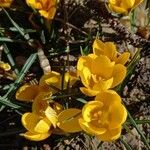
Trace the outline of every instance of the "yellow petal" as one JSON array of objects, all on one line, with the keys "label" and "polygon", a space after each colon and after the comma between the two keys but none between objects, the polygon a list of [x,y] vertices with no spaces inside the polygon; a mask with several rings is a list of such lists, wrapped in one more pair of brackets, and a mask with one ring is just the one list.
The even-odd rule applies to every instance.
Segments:
[{"label": "yellow petal", "polygon": [[71,109],[67,109],[61,112],[58,116],[58,127],[66,132],[75,133],[73,132],[78,132],[82,130],[79,124],[78,120],[81,116],[81,110],[79,109],[73,108],[69,108]]},{"label": "yellow petal", "polygon": [[112,42],[105,42],[105,53],[104,53],[112,62],[117,55],[117,52],[116,45]]},{"label": "yellow petal", "polygon": [[97,56],[93,54],[89,54],[88,56],[81,56],[78,61],[77,66],[77,70],[82,71],[84,67],[88,67],[90,70],[91,66],[91,63],[94,58],[92,58]]},{"label": "yellow petal", "polygon": [[92,89],[95,91],[100,91],[98,92],[103,91],[104,91],[110,88],[113,82],[113,78],[111,78],[107,80],[101,80],[97,83],[94,85]]},{"label": "yellow petal", "polygon": [[113,81],[112,88],[118,85],[125,79],[126,75],[126,67],[120,64],[116,64],[118,65],[115,65],[112,76],[113,77]]},{"label": "yellow petal", "polygon": [[40,141],[44,140],[50,136],[51,135],[51,131],[47,133],[42,134],[30,132],[29,131],[23,134],[19,134],[29,140],[34,141]]},{"label": "yellow petal", "polygon": [[79,118],[79,123],[81,128],[87,133],[94,136],[94,133],[90,131],[90,129],[87,122],[86,122],[81,118]]},{"label": "yellow petal", "polygon": [[38,85],[30,85],[24,84],[26,85],[21,86],[16,93],[16,98],[17,100],[26,101],[32,102],[38,93],[39,92],[39,88]]},{"label": "yellow petal", "polygon": [[103,127],[99,126],[95,126],[91,123],[88,123],[89,128],[90,132],[94,134],[95,135],[97,135],[105,133],[107,129]]},{"label": "yellow petal", "polygon": [[104,128],[97,128],[93,126],[92,126],[81,118],[79,119],[79,123],[82,129],[87,133],[91,135],[95,135],[102,134],[106,132],[106,129]]},{"label": "yellow petal", "polygon": [[26,0],[27,5],[28,5],[33,8],[36,9],[42,9],[42,4],[41,3],[36,1],[37,0]]},{"label": "yellow petal", "polygon": [[98,56],[101,55],[105,54],[104,53],[105,44],[100,40],[99,39],[95,39],[93,45],[93,53]]},{"label": "yellow petal", "polygon": [[38,115],[31,113],[25,113],[24,115],[23,113],[21,120],[24,127],[28,130],[32,132],[34,132],[34,129],[36,125],[40,120],[40,117]]},{"label": "yellow petal", "polygon": [[117,5],[117,3],[121,2],[117,0],[109,0],[109,3],[115,5]]},{"label": "yellow petal", "polygon": [[105,79],[109,79],[112,75],[113,70],[115,62],[111,62],[109,58],[107,56],[101,55],[99,56],[95,59],[94,60],[92,64],[92,74],[94,74],[98,75],[103,78]]},{"label": "yellow petal", "polygon": [[80,77],[82,82],[84,86],[89,87],[89,83],[90,85],[89,81],[91,77],[91,73],[89,69],[90,68],[84,67],[82,71],[81,73],[80,71]]},{"label": "yellow petal", "polygon": [[39,115],[43,115],[44,113],[44,112],[49,105],[48,101],[50,100],[51,96],[51,94],[46,92],[40,92],[36,97],[33,102],[32,106],[32,110],[33,112],[38,114]]},{"label": "yellow petal", "polygon": [[80,89],[82,93],[83,93],[88,96],[95,96],[101,91],[96,91],[88,88],[82,87]]},{"label": "yellow petal", "polygon": [[134,6],[135,0],[126,0],[128,1],[123,0],[121,4],[121,7],[126,9],[130,9]]},{"label": "yellow petal", "polygon": [[120,64],[125,65],[128,60],[129,60],[130,54],[129,52],[126,52],[122,54],[116,59],[115,63],[116,61],[116,64]]},{"label": "yellow petal", "polygon": [[64,76],[64,89],[67,89],[68,82],[70,87],[74,84],[75,84],[78,79],[77,76],[78,75],[74,72],[66,72]]},{"label": "yellow petal", "polygon": [[102,106],[107,108],[113,104],[114,102],[121,103],[121,98],[115,91],[111,90],[105,90],[107,91],[100,92],[100,93],[96,95],[95,100],[95,101],[99,101],[103,103],[104,105],[105,106]]},{"label": "yellow petal", "polygon": [[31,132],[42,133],[47,133],[49,130],[51,125],[46,118],[40,119],[42,118],[38,115],[33,113],[27,113],[23,114],[23,115],[21,120],[23,125],[27,130]]},{"label": "yellow petal", "polygon": [[113,5],[110,4],[108,5],[111,10],[117,13],[122,13],[127,14],[128,12],[126,9]]},{"label": "yellow petal", "polygon": [[55,87],[60,89],[60,74],[58,72],[52,71],[50,73],[44,74],[41,78],[39,82],[40,89],[45,92],[53,91],[52,92],[52,93],[56,93],[57,91],[49,86],[51,85]]},{"label": "yellow petal", "polygon": [[118,127],[122,125],[125,121],[127,117],[127,111],[123,105],[119,102],[115,101],[115,102],[111,104],[109,111],[110,115],[109,120],[110,125],[109,123],[109,129],[113,129]]},{"label": "yellow petal", "polygon": [[121,131],[122,127],[121,126],[119,127],[111,130],[107,130],[104,134],[100,134],[96,136],[96,137],[102,141],[109,141],[107,142],[112,141],[113,141],[119,138],[121,134]]},{"label": "yellow petal", "polygon": [[34,132],[39,133],[43,133],[41,134],[46,133],[50,130],[51,124],[48,119],[47,121],[47,119],[48,118],[44,118],[40,120],[39,119],[39,123],[38,121],[34,128]]},{"label": "yellow petal", "polygon": [[58,121],[58,119],[56,111],[49,106],[48,106],[45,111],[45,113],[46,117],[47,117],[54,127],[55,129],[56,127],[56,125]]}]

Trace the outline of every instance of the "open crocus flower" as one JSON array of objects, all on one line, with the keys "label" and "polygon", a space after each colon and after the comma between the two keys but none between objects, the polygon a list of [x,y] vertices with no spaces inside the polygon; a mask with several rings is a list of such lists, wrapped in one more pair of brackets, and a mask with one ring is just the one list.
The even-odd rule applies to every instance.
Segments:
[{"label": "open crocus flower", "polygon": [[116,46],[113,42],[105,42],[105,43],[98,39],[95,39],[93,45],[93,53],[96,55],[106,55],[111,61],[115,61],[116,64],[120,64],[125,65],[129,59],[130,55],[130,53],[129,52],[125,52],[122,54],[121,54],[117,51]]},{"label": "open crocus flower", "polygon": [[82,118],[79,119],[79,122],[82,129],[89,134],[94,135],[99,139],[102,141],[111,141],[115,140],[119,138],[121,133],[122,125],[125,121],[127,117],[127,112],[125,108],[121,103],[121,99],[119,95],[114,91],[110,90],[107,90],[107,91],[100,93],[96,96],[94,101],[91,101],[84,105],[83,109],[82,110]]},{"label": "open crocus flower", "polygon": [[109,0],[109,5],[108,5],[110,9],[114,12],[118,13],[122,14],[120,13],[127,14],[138,5],[144,0]]},{"label": "open crocus flower", "polygon": [[110,88],[114,87],[118,85],[122,82],[126,75],[126,67],[125,67],[121,64],[115,64],[115,62],[110,60],[107,56],[103,55],[100,55],[90,54],[86,56],[82,56],[79,58],[77,66],[78,74],[80,77],[82,82],[85,87],[81,87],[80,90],[86,95],[90,96],[94,96],[98,94],[99,92],[104,91]]},{"label": "open crocus flower", "polygon": [[[39,84],[40,84],[42,88],[46,89],[46,87],[50,87],[48,88],[51,89],[52,93],[56,93],[58,89],[59,90],[63,90],[67,89],[68,85],[70,88],[78,79],[76,73],[72,72],[67,72],[63,74],[65,75],[61,75],[60,73],[54,71],[50,71],[52,72],[46,74],[43,76],[42,77],[40,80]],[[62,80],[64,81],[62,85]]]},{"label": "open crocus flower", "polygon": [[0,0],[0,7],[10,7],[10,6],[13,1],[14,0]]},{"label": "open crocus flower", "polygon": [[45,18],[49,19],[53,19],[55,15],[56,11],[57,0],[26,0],[27,4],[33,8],[36,9],[38,9],[40,14]]},{"label": "open crocus flower", "polygon": [[56,111],[51,107],[49,106],[49,102],[47,98],[47,94],[49,93],[42,92],[38,95],[37,95],[33,103],[32,108],[32,113],[28,112],[24,114],[23,113],[22,119],[22,123],[24,127],[28,130],[26,133],[22,133],[21,135],[30,140],[36,141],[40,141],[45,139],[49,137],[51,135],[53,128],[56,128],[56,126],[58,119]]}]

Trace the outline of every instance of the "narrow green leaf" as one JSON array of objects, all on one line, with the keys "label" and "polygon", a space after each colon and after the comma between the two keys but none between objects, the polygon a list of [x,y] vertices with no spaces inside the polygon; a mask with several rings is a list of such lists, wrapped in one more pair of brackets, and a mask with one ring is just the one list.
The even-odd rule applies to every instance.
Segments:
[{"label": "narrow green leaf", "polygon": [[3,8],[4,11],[7,16],[11,22],[14,26],[25,39],[28,40],[30,39],[29,34],[26,33],[23,28],[19,27],[19,26],[11,17],[7,11]]},{"label": "narrow green leaf", "polygon": [[0,103],[6,106],[10,107],[14,109],[19,109],[20,107],[20,106],[9,101],[7,98],[3,99],[3,97],[0,97]]},{"label": "narrow green leaf", "polygon": [[17,76],[19,74],[19,70],[17,69],[13,58],[6,44],[3,44],[4,50],[5,53],[12,67],[13,67],[16,74]]},{"label": "narrow green leaf", "polygon": [[148,142],[146,138],[141,131],[133,118],[129,112],[128,110],[128,116],[132,124],[136,129],[139,134],[140,134],[141,138],[141,139],[147,148],[150,149],[149,143]]},{"label": "narrow green leaf", "polygon": [[124,146],[125,146],[126,150],[133,150],[129,144],[121,137],[120,136],[120,140]]},{"label": "narrow green leaf", "polygon": [[85,99],[81,98],[77,98],[76,100],[84,104],[88,103],[87,102]]}]

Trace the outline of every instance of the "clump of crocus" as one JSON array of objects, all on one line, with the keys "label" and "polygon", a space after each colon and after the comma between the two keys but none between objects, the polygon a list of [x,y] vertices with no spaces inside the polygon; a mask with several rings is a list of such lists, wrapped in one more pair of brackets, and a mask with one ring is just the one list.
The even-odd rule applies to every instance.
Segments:
[{"label": "clump of crocus", "polygon": [[44,17],[45,18],[49,19],[53,19],[55,15],[56,11],[57,4],[57,0],[26,0],[27,4],[34,9],[37,9],[39,11],[40,15]]},{"label": "clump of crocus", "polygon": [[120,96],[114,91],[110,90],[108,90],[97,94],[94,101],[91,101],[84,105],[83,109],[82,110],[82,118],[79,119],[79,122],[82,129],[89,134],[94,135],[99,139],[102,141],[112,141],[118,139],[120,136],[122,128],[122,125],[125,121],[127,117],[127,112],[124,106],[122,105]]},{"label": "clump of crocus", "polygon": [[140,4],[143,0],[109,0],[108,5],[111,10],[116,13],[125,14],[127,14],[133,9]]},{"label": "clump of crocus", "polygon": [[[40,141],[45,139],[49,137],[56,128],[57,127],[58,117],[58,115],[63,109],[62,105],[56,102],[51,99],[52,94],[57,92],[58,89],[61,90],[62,79],[63,81],[63,89],[66,89],[69,85],[69,87],[73,85],[77,80],[77,79],[76,75],[69,73],[65,73],[63,76],[63,80],[61,74],[53,71],[43,75],[40,80],[38,85],[32,85],[26,84],[20,87],[16,94],[16,99],[19,100],[29,102],[33,102],[32,105],[32,112],[28,112],[22,115],[22,122],[23,126],[27,129],[27,133],[22,133],[21,135],[30,140],[36,141]],[[64,116],[60,116],[59,118],[61,118]]]},{"label": "clump of crocus", "polygon": [[10,7],[11,3],[12,5],[13,0],[0,0],[0,7]]}]

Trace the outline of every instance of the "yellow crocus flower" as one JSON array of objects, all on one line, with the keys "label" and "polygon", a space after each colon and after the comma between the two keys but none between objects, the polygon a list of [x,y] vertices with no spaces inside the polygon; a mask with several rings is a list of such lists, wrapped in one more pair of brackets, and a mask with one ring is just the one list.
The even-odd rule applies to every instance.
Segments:
[{"label": "yellow crocus flower", "polygon": [[[54,71],[50,71],[52,72],[46,74],[42,76],[39,83],[42,88],[46,89],[47,87],[53,92],[51,93],[55,93],[58,91],[55,89],[63,90],[67,89],[67,86],[72,87],[78,79],[76,73],[74,72],[67,72],[63,74],[65,75],[61,75],[60,73]],[[63,88],[62,85],[62,78],[64,82],[63,83]]]},{"label": "yellow crocus flower", "polygon": [[106,55],[111,61],[115,61],[116,64],[120,64],[125,65],[129,59],[130,55],[130,53],[129,52],[125,52],[122,54],[120,54],[117,50],[116,45],[112,42],[105,42],[105,43],[98,39],[95,39],[93,45],[93,53],[96,55]]},{"label": "yellow crocus flower", "polygon": [[108,5],[110,9],[114,12],[122,14],[127,14],[138,5],[144,0],[109,0]]},{"label": "yellow crocus flower", "polygon": [[53,108],[49,106],[49,99],[44,99],[47,98],[48,93],[44,92],[42,92],[38,94],[34,100],[32,106],[32,112],[28,112],[24,114],[23,114],[22,118],[22,122],[23,126],[27,129],[27,132],[26,133],[22,133],[21,135],[30,140],[36,141],[40,141],[45,139],[49,137],[51,135],[53,128],[56,128],[56,125],[58,121],[57,113]]},{"label": "yellow crocus flower", "polygon": [[77,66],[78,75],[80,76],[82,82],[85,87],[81,87],[80,90],[86,95],[90,96],[94,96],[98,94],[99,92],[104,91],[108,89],[112,88],[118,85],[122,82],[126,75],[126,67],[121,64],[115,64],[115,61],[111,61],[107,56],[103,55],[100,55],[90,54],[86,56],[81,56],[78,61]]},{"label": "yellow crocus flower", "polygon": [[91,101],[84,105],[83,109],[82,110],[82,118],[79,119],[79,123],[82,129],[89,134],[94,135],[99,139],[102,141],[111,141],[115,140],[119,138],[121,133],[122,125],[125,121],[127,117],[127,113],[126,109],[121,103],[121,98],[115,91],[109,90],[105,91],[100,93],[96,96],[94,101]]},{"label": "yellow crocus flower", "polygon": [[0,7],[10,7],[11,3],[12,5],[13,0],[0,0]]},{"label": "yellow crocus flower", "polygon": [[53,19],[55,15],[56,11],[57,0],[26,0],[26,3],[31,7],[38,10],[41,16],[43,16],[45,18],[49,19]]}]

